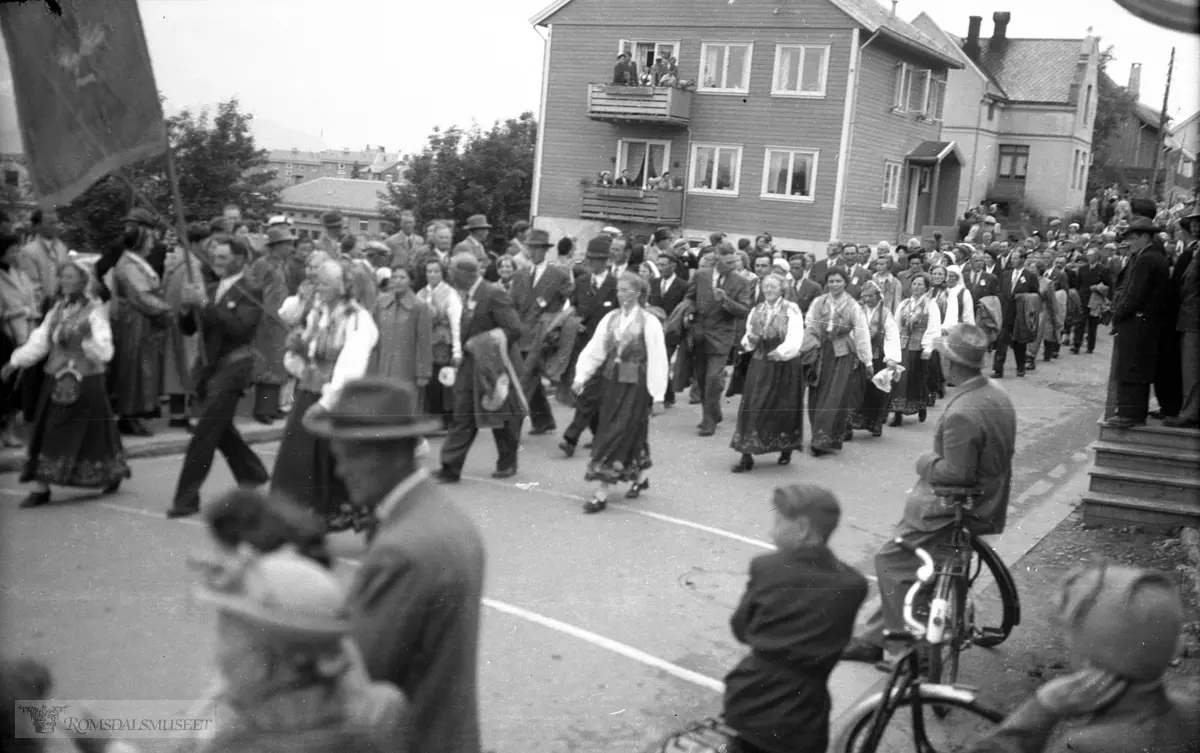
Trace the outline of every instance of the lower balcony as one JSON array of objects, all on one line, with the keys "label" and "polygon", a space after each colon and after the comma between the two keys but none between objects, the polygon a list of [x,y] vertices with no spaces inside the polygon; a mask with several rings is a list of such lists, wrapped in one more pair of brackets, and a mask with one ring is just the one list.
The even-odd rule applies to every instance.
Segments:
[{"label": "lower balcony", "polygon": [[1025,181],[1012,179],[997,179],[991,186],[988,191],[988,201],[1004,202],[1019,201],[1024,199],[1025,195]]},{"label": "lower balcony", "polygon": [[583,188],[581,218],[602,221],[678,225],[682,220],[683,200],[684,192],[680,190],[663,191],[628,188],[590,186]]},{"label": "lower balcony", "polygon": [[590,84],[588,89],[587,106],[588,117],[595,120],[618,124],[638,123],[665,126],[686,127],[690,122],[690,111],[693,92],[673,87],[643,87]]}]

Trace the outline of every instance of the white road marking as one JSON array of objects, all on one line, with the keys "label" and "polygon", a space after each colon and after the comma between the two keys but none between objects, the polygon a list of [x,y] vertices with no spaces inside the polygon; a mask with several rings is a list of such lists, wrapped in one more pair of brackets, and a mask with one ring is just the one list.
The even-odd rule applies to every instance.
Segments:
[{"label": "white road marking", "polygon": [[1067,473],[1067,466],[1060,464],[1048,472],[1047,476],[1054,479],[1060,479]]}]

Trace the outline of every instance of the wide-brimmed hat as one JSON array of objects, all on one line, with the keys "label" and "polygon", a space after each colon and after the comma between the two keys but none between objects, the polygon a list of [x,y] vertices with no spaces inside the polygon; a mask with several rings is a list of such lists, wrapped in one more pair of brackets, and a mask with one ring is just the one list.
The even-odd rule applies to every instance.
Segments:
[{"label": "wide-brimmed hat", "polygon": [[1151,219],[1137,215],[1123,230],[1123,234],[1126,235],[1133,233],[1142,233],[1155,234],[1163,231],[1162,227],[1158,225]]},{"label": "wide-brimmed hat", "polygon": [[526,246],[541,248],[548,248],[554,245],[550,240],[549,232],[539,229],[532,229],[525,243]]},{"label": "wide-brimmed hat", "polygon": [[154,213],[149,210],[142,207],[136,207],[125,216],[124,221],[128,222],[132,222],[149,227],[158,227],[158,221]]},{"label": "wide-brimmed hat", "polygon": [[266,244],[268,247],[279,244],[286,243],[293,243],[295,239],[290,230],[284,226],[276,226],[270,228],[267,233]]},{"label": "wide-brimmed hat", "polygon": [[221,561],[193,563],[205,572],[205,580],[195,591],[196,598],[227,614],[235,615],[273,634],[300,639],[335,639],[348,633],[350,629],[349,614],[345,607],[345,594],[332,573],[289,547],[250,559],[234,557]]},{"label": "wide-brimmed hat", "polygon": [[328,211],[322,217],[322,223],[325,228],[343,225],[344,221],[342,215],[336,211]]},{"label": "wide-brimmed hat", "polygon": [[585,258],[588,260],[608,260],[610,255],[611,239],[608,235],[600,235],[589,240],[587,247]]},{"label": "wide-brimmed hat", "polygon": [[427,436],[441,430],[441,421],[419,412],[417,395],[412,387],[400,381],[383,377],[367,377],[346,384],[332,410],[303,418],[303,425],[310,433],[323,438],[347,441],[368,441]]},{"label": "wide-brimmed hat", "polygon": [[962,323],[954,326],[945,336],[935,339],[935,345],[942,357],[950,361],[972,369],[982,370],[988,347],[988,341],[986,333],[980,328],[971,324]]},{"label": "wide-brimmed hat", "polygon": [[488,229],[492,228],[485,215],[477,214],[469,217],[466,222],[465,229],[467,232],[471,232],[475,230]]},{"label": "wide-brimmed hat", "polygon": [[1200,220],[1200,202],[1195,203],[1189,209],[1185,209],[1180,218],[1180,222],[1188,222],[1192,220]]}]

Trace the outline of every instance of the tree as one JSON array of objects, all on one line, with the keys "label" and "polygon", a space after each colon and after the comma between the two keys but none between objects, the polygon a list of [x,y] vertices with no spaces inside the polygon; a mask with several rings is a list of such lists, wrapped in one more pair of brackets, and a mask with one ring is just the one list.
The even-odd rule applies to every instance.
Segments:
[{"label": "tree", "polygon": [[[173,151],[185,213],[200,220],[206,220],[221,213],[227,204],[237,204],[246,216],[266,219],[278,199],[279,189],[271,184],[276,174],[266,169],[268,152],[257,148],[250,127],[253,116],[241,111],[238,100],[234,98],[217,105],[215,117],[206,110],[196,112],[185,110],[167,119],[168,138]],[[172,226],[175,214],[163,156],[159,156],[107,176],[60,212],[73,232],[72,242],[100,249],[120,233],[125,214],[134,206],[147,206]]]},{"label": "tree", "polygon": [[1114,48],[1110,46],[1101,53],[1097,82],[1097,93],[1092,144],[1092,160],[1087,177],[1087,196],[1094,196],[1116,179],[1112,170],[1118,157],[1117,148],[1117,139],[1124,124],[1135,117],[1137,97],[1126,88],[1117,84],[1106,72],[1107,65],[1115,60]]},{"label": "tree", "polygon": [[423,223],[437,219],[452,219],[460,224],[473,214],[485,214],[496,228],[507,228],[515,221],[529,218],[537,132],[537,124],[532,112],[525,112],[516,118],[496,122],[487,131],[474,127],[465,132],[457,127],[433,130],[424,149],[412,157],[404,173],[404,181],[389,185],[387,197],[380,205],[381,212],[396,226],[401,210],[412,210]]}]

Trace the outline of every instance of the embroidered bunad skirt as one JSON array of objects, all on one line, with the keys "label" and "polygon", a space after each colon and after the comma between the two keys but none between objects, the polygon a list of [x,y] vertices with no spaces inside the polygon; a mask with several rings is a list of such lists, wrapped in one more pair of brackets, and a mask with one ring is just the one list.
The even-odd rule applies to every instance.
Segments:
[{"label": "embroidered bunad skirt", "polygon": [[830,452],[840,450],[849,425],[851,412],[861,403],[862,381],[860,377],[862,367],[856,354],[851,352],[843,356],[835,356],[833,341],[827,340],[821,346],[820,368],[817,386],[811,390],[808,409],[812,435],[810,448],[822,452]]},{"label": "embroidered bunad skirt", "polygon": [[737,422],[730,446],[739,453],[755,455],[795,450],[803,447],[804,416],[802,363],[798,357],[787,361],[770,361],[765,357],[782,343],[780,339],[764,340],[753,353],[746,374],[737,415]]},{"label": "embroidered bunad skirt", "polygon": [[586,481],[598,481],[610,484],[636,481],[639,473],[652,467],[648,437],[652,402],[647,385],[647,369],[644,344],[634,344],[624,350],[623,357],[624,363],[636,365],[636,380],[627,382],[620,381],[620,370],[614,356],[610,355],[599,371],[600,376],[589,381],[589,386],[594,385],[597,408],[598,424],[585,477]]},{"label": "embroidered bunad skirt", "polygon": [[922,350],[904,350],[902,358],[903,373],[891,392],[889,411],[906,415],[914,415],[930,406],[929,379],[927,375],[932,359],[926,360],[922,358]]},{"label": "embroidered bunad skirt", "polygon": [[20,482],[38,481],[44,483],[70,487],[101,488],[130,477],[131,473],[125,457],[116,419],[110,407],[104,373],[99,373],[82,377],[79,396],[71,405],[59,405],[50,400],[54,379],[50,375],[45,376],[25,465]]}]

